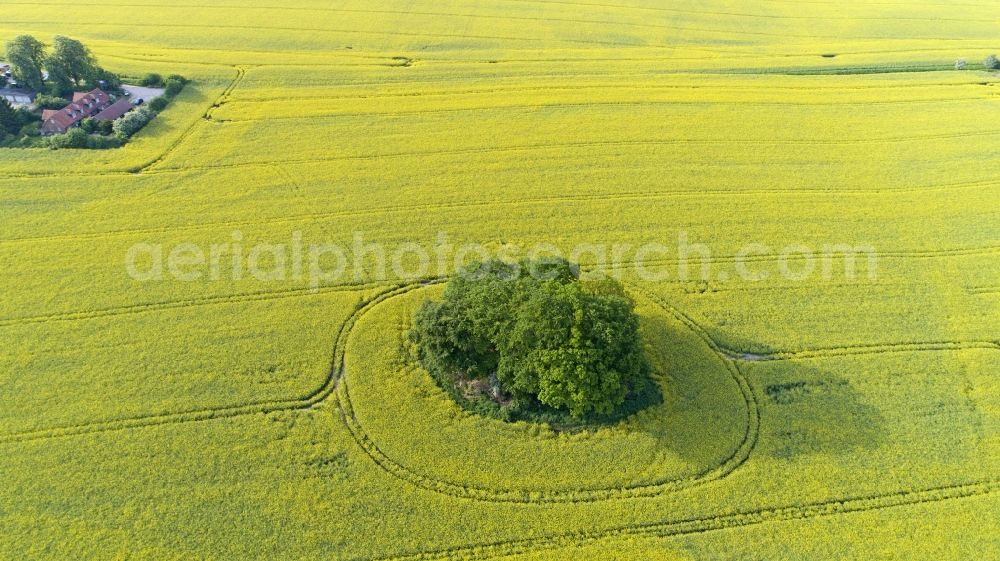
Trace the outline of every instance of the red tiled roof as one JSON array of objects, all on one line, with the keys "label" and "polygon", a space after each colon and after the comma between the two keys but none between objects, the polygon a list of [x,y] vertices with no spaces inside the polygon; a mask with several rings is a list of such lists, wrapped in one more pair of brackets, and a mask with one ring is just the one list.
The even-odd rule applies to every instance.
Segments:
[{"label": "red tiled roof", "polygon": [[123,97],[119,99],[114,103],[94,116],[93,119],[97,121],[112,121],[120,117],[132,109],[132,106],[128,99]]},{"label": "red tiled roof", "polygon": [[75,102],[88,95],[88,93],[86,92],[73,92],[73,94],[72,101]]},{"label": "red tiled roof", "polygon": [[57,111],[44,121],[42,127],[42,132],[48,134],[65,132],[84,118],[93,116],[107,108],[111,103],[110,96],[99,88],[80,96],[74,95],[74,101],[62,109]]}]

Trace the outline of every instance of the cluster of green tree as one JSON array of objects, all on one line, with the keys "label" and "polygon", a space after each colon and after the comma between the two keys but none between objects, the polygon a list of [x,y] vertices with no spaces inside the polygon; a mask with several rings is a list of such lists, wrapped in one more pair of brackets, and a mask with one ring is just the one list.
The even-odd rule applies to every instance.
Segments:
[{"label": "cluster of green tree", "polygon": [[[616,419],[661,400],[659,389],[649,376],[650,368],[644,354],[633,303],[618,283],[611,279],[581,281],[578,267],[562,259],[515,262],[489,261],[466,267],[449,281],[441,301],[426,301],[418,312],[411,338],[417,347],[418,358],[445,389],[462,404],[477,411],[505,419],[542,420],[557,425],[585,420],[602,421]],[[461,386],[473,380],[489,388],[483,395],[470,397]]]},{"label": "cluster of green tree", "polygon": [[63,36],[54,36],[51,51],[40,41],[30,35],[19,35],[6,44],[6,59],[10,63],[13,77],[20,86],[39,92],[45,92],[57,98],[64,98],[72,95],[72,91],[87,90],[99,87],[108,91],[117,91],[120,87],[120,78],[99,66],[89,48],[79,41]]},{"label": "cluster of green tree", "polygon": [[18,136],[25,135],[33,128],[37,129],[38,124],[41,120],[39,115],[25,108],[14,109],[10,102],[4,98],[0,98],[0,144],[6,144],[16,139]]}]

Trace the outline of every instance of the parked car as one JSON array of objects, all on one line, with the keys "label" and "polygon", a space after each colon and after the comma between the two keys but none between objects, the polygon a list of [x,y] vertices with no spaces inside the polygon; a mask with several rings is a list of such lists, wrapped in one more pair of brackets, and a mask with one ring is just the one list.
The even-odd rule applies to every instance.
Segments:
[{"label": "parked car", "polygon": [[143,98],[137,98],[131,101],[132,105],[137,106],[141,105],[145,102]]}]

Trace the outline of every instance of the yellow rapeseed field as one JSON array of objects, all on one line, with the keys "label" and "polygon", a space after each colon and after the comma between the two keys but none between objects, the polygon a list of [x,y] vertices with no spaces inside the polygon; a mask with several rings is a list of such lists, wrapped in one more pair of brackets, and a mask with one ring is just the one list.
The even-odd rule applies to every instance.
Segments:
[{"label": "yellow rapeseed field", "polygon": [[[995,2],[965,2],[549,0],[129,1],[12,0],[0,3],[0,42],[20,34],[72,36],[91,46],[103,67],[127,77],[178,73],[193,80],[173,103],[123,148],[110,150],[0,149],[0,559],[188,560],[683,559],[1000,559],[1000,98],[1000,75],[981,64],[1000,44]],[[475,416],[454,404],[419,365],[407,335],[417,308],[454,269],[465,246],[501,255],[544,246],[620,278],[636,301],[645,343],[665,401],[612,426],[575,433]],[[204,254],[180,266],[169,256]],[[840,253],[863,250],[853,264]]]}]

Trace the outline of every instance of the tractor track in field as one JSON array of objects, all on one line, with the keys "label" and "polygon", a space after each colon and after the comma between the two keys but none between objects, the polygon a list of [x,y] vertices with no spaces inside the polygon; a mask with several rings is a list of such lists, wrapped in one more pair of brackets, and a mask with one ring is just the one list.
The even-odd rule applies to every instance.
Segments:
[{"label": "tractor track in field", "polygon": [[391,287],[358,304],[353,313],[341,324],[335,337],[334,354],[328,374],[320,386],[298,398],[253,401],[248,403],[214,407],[194,408],[186,411],[153,413],[86,423],[79,423],[0,434],[0,445],[95,433],[223,418],[285,410],[302,409],[314,406],[325,400],[335,388],[340,372],[339,365],[347,337],[355,321],[368,309],[386,299],[424,285],[428,282],[423,282]]},{"label": "tractor track in field", "polygon": [[419,552],[377,557],[356,557],[350,561],[433,561],[490,559],[597,543],[608,539],[631,538],[664,538],[705,533],[714,531],[787,521],[808,520],[822,517],[872,511],[994,494],[1000,490],[1000,480],[991,480],[934,487],[920,490],[854,496],[789,506],[739,510],[717,515],[620,526],[602,530],[590,531],[583,530],[552,534],[542,537],[490,542]]},{"label": "tractor track in field", "polygon": [[[729,456],[691,476],[680,478],[664,478],[654,482],[611,487],[556,490],[505,489],[455,483],[420,473],[389,457],[367,433],[354,413],[347,380],[342,378],[337,385],[338,403],[343,424],[358,445],[377,467],[386,473],[419,488],[460,498],[480,501],[522,504],[553,504],[580,503],[657,496],[724,478],[744,464],[750,456],[758,440],[760,423],[760,404],[749,381],[735,363],[727,358],[709,334],[688,316],[661,297],[630,283],[632,289],[642,294],[667,314],[672,316],[698,337],[720,361],[738,388],[746,409],[745,430],[740,441]],[[346,355],[347,338],[340,352],[339,372],[347,372]]]},{"label": "tractor track in field", "polygon": [[[814,195],[841,196],[845,195],[878,196],[912,192],[916,193],[994,187],[1000,186],[1000,180],[986,180],[920,187],[892,188],[878,190],[824,189],[699,189],[681,189],[669,191],[640,191],[578,195],[557,195],[525,198],[516,200],[413,204],[386,206],[368,209],[340,210],[276,216],[268,218],[214,221],[195,224],[135,228],[39,236],[30,236],[0,239],[0,245],[36,243],[85,241],[120,236],[129,236],[204,230],[242,226],[255,226],[349,217],[378,216],[390,213],[404,213],[424,211],[481,208],[495,208],[499,206],[515,206],[559,203],[663,200],[682,197],[717,196],[755,196],[764,194],[809,196]],[[243,165],[273,169],[282,162],[263,162]],[[980,251],[985,248],[969,248],[968,251]],[[298,164],[317,163],[313,159]],[[164,169],[155,173],[167,173]]]},{"label": "tractor track in field", "polygon": [[849,356],[948,351],[977,350],[995,350],[1000,351],[1000,341],[980,340],[982,341],[938,341],[850,345],[833,347],[788,351],[755,352],[723,347],[722,351],[733,360],[748,362],[764,362],[798,360],[821,359]]},{"label": "tractor track in field", "polygon": [[[811,83],[807,85],[783,85],[779,83],[763,85],[741,85],[738,78],[746,79],[745,75],[728,76],[704,72],[678,72],[687,82],[674,84],[666,81],[653,82],[671,73],[651,75],[647,72],[586,72],[576,71],[515,74],[498,80],[490,85],[471,86],[469,80],[450,77],[413,79],[392,82],[378,81],[353,81],[349,84],[316,82],[310,85],[300,85],[296,93],[278,94],[260,93],[253,89],[244,92],[233,101],[262,102],[373,99],[405,97],[429,97],[462,94],[504,94],[514,92],[535,92],[626,89],[633,90],[668,90],[715,91],[724,84],[726,91],[749,92],[779,92],[836,94],[842,93],[906,91],[912,89],[982,87],[1000,83],[996,76],[980,76],[962,81],[926,81],[913,83],[901,81],[884,84],[861,81],[856,85]],[[604,62],[640,62],[655,63],[663,59],[638,57],[591,58],[528,59],[496,59],[492,64],[580,64],[591,65]],[[490,64],[484,61],[420,58],[426,62],[475,65]],[[296,67],[311,68],[319,66],[341,67],[354,65],[324,65],[301,63],[290,63],[283,68]],[[566,77],[568,82],[553,82],[553,77]],[[579,78],[598,78],[602,80],[581,82]],[[260,62],[254,66],[264,68],[272,65]],[[264,87],[265,92],[276,89]],[[533,85],[542,80],[544,85]]]},{"label": "tractor track in field", "polygon": [[[942,21],[967,22],[967,19],[951,18],[929,18],[906,16],[895,17],[885,16],[812,16],[696,10],[673,8],[559,1],[527,0],[506,0],[510,2],[541,5],[563,5],[574,8],[590,7],[599,10],[609,8],[619,11],[635,11],[708,16],[728,16],[732,17],[786,20],[851,21],[920,21],[937,22]],[[582,23],[660,28],[665,27],[661,25],[601,20],[500,15],[447,12],[434,12],[291,6],[267,5],[259,6],[255,5],[253,9],[260,10],[317,13],[351,13],[411,16],[416,15],[442,17],[476,18],[515,21],[524,21]],[[116,3],[105,4],[109,7],[125,8],[183,9],[193,7],[206,10],[234,10],[232,6],[169,4]],[[63,7],[65,3],[47,2],[9,2],[10,5],[22,5]],[[982,5],[967,5],[982,8]]]},{"label": "tractor track in field", "polygon": [[[608,107],[618,108],[653,107],[710,107],[731,106],[743,108],[748,107],[786,107],[790,106],[811,107],[854,106],[867,107],[885,105],[940,104],[949,103],[980,102],[990,97],[985,95],[971,95],[965,97],[906,100],[831,102],[728,101],[724,102],[710,101],[646,100],[624,101],[551,102],[541,103],[515,103],[461,107],[404,110],[392,109],[365,111],[331,111],[311,113],[300,115],[277,115],[262,117],[235,118],[231,117],[209,118],[212,122],[224,125],[255,123],[328,120],[363,117],[395,117],[405,116],[517,110],[522,111],[543,111],[553,109],[584,109]],[[780,140],[756,139],[750,142],[746,139],[674,139],[659,141],[663,145],[727,145],[732,144],[745,145],[749,143],[764,145],[799,145],[832,146],[889,143],[920,142],[925,140],[998,135],[997,131],[982,132],[948,135],[917,135],[887,139],[852,139],[838,140],[796,139]],[[232,103],[257,103],[238,100]]]},{"label": "tractor track in field", "polygon": [[430,157],[454,155],[499,154],[511,152],[526,152],[568,148],[653,147],[678,144],[675,140],[668,139],[664,140],[605,140],[554,142],[514,145],[427,150],[418,150],[337,156],[317,156],[298,158],[286,158],[278,160],[260,160],[244,162],[227,162],[212,164],[190,165],[172,168],[166,167],[156,170],[161,173],[169,171],[174,173],[220,169],[236,169],[250,166],[275,165],[287,165],[321,163],[337,161],[377,161],[389,158]]},{"label": "tractor track in field", "polygon": [[[601,91],[621,90],[638,91],[718,91],[722,84],[727,91],[750,92],[781,92],[837,94],[845,93],[874,92],[883,93],[911,89],[947,88],[951,89],[984,87],[982,80],[959,82],[919,82],[911,84],[871,85],[850,86],[846,85],[826,86],[819,84],[804,86],[758,85],[739,85],[729,82],[715,83],[711,80],[701,83],[674,84],[668,83],[649,83],[648,75],[646,84],[626,81],[583,83],[568,83],[561,85],[522,85],[516,84],[460,89],[416,90],[414,86],[437,86],[444,83],[467,84],[467,81],[456,80],[444,81],[408,81],[392,84],[395,88],[385,92],[384,83],[372,82],[368,83],[354,82],[349,85],[321,85],[301,88],[315,93],[308,95],[297,94],[275,95],[248,93],[231,101],[231,103],[261,104],[294,101],[349,101],[375,99],[394,99],[481,95],[504,95],[514,93]],[[995,80],[986,82],[991,85],[1000,83]],[[581,77],[576,72],[566,76]],[[607,73],[593,75],[607,78]],[[627,76],[638,77],[644,74],[638,73]],[[384,91],[377,91],[380,84]],[[718,104],[723,105],[727,103],[719,100]],[[614,74],[618,79],[624,75]],[[401,85],[411,89],[402,90]],[[522,78],[532,78],[531,74]],[[337,93],[352,91],[355,93]]]},{"label": "tractor track in field", "polygon": [[[299,287],[283,289],[157,301],[94,309],[76,310],[0,318],[0,328],[18,325],[56,322],[89,320],[115,316],[207,305],[223,305],[233,303],[271,300],[296,297],[303,297],[334,292],[363,290],[413,281],[405,279],[385,279],[381,280],[350,282],[312,287]],[[989,348],[998,344],[993,341],[932,341],[928,342],[908,342],[852,347],[840,347],[791,351],[776,351],[765,354],[772,360],[784,360],[792,358],[818,358],[836,352],[843,354],[865,354],[864,348],[877,348],[900,349],[892,352],[905,352],[912,347],[912,351],[949,350],[943,347],[965,345],[977,348]],[[879,257],[891,257],[903,259],[919,259],[1000,253],[1000,246],[991,247],[947,249],[941,250],[880,252]],[[755,254],[744,256],[717,256],[705,261],[716,264],[734,263],[738,260],[744,263],[769,263],[777,260],[796,261],[809,259],[807,255],[793,255]],[[678,258],[648,258],[639,263],[609,264],[608,269],[619,271],[641,268],[676,265],[683,261]],[[985,294],[1000,292],[1000,288],[986,288],[970,292],[974,294]],[[719,348],[734,357],[747,352],[740,349]],[[871,286],[861,281],[855,284],[842,286]],[[786,290],[794,287],[777,287],[776,290]],[[682,284],[686,281],[671,281]]]},{"label": "tractor track in field", "polygon": [[[596,2],[580,2],[568,0],[506,0],[511,2],[540,5],[552,5],[567,6],[571,8],[593,8],[598,10],[611,9],[622,11],[685,13],[696,15],[715,16],[755,17],[770,19],[814,19],[823,21],[830,20],[848,20],[853,21],[871,19],[880,20],[893,18],[877,17],[835,16],[831,17],[823,16],[793,16],[777,14],[764,14],[725,12],[706,10],[695,10],[648,6],[627,5]],[[984,8],[984,4],[957,3],[953,4],[934,4],[921,2],[921,6],[938,6],[951,8],[959,6],[977,8]],[[949,18],[908,18],[902,15],[901,20],[936,21],[949,21]],[[896,2],[874,2],[870,5],[901,5],[913,7],[909,4]],[[780,0],[766,0],[772,3],[789,4]],[[819,2],[796,2],[795,5]],[[957,19],[953,21],[966,21]]]},{"label": "tractor track in field", "polygon": [[[408,561],[450,559],[485,559],[552,549],[618,537],[666,537],[776,522],[797,520],[936,502],[996,493],[1000,488],[1000,480],[991,480],[956,484],[924,489],[844,497],[806,504],[744,510],[712,516],[625,526],[601,531],[576,531],[529,539],[504,541],[392,556],[363,558],[368,561]],[[661,297],[636,285],[630,284],[631,288],[676,314],[679,319],[694,330],[723,358],[727,355],[696,322]],[[367,442],[357,442],[381,468],[398,477],[401,473],[382,463],[378,457],[373,457]],[[350,425],[350,403],[342,399],[340,403],[342,417],[348,429],[354,432]],[[414,481],[402,474],[411,483],[435,492],[448,492],[434,485],[428,486],[426,480]],[[459,496],[473,500],[497,501],[494,497],[470,496],[460,492]],[[549,502],[536,495],[523,503],[536,504]],[[338,387],[338,396],[346,395],[346,381]],[[627,499],[633,497],[624,493],[621,497],[605,497],[601,500]]]},{"label": "tractor track in field", "polygon": [[393,284],[389,282],[370,282],[368,283],[348,283],[336,285],[327,285],[315,288],[308,287],[294,288],[280,290],[262,291],[151,302],[88,310],[71,311],[7,318],[0,318],[0,328],[16,325],[69,321],[88,320],[122,315],[208,305],[221,305],[246,302],[273,300],[294,297],[304,297],[339,292],[359,291]]},{"label": "tractor track in field", "polygon": [[[470,34],[380,30],[368,30],[352,28],[258,25],[172,23],[143,22],[143,27],[165,29],[198,29],[251,31],[255,32],[270,31],[297,33],[346,34],[365,36],[381,36],[444,39],[453,39],[530,42],[534,43],[553,42],[557,43],[639,48],[669,48],[675,46],[668,43],[651,45],[639,38],[626,37],[626,41],[616,40],[576,39],[564,37],[547,37],[543,35],[528,37]],[[453,16],[467,18],[522,20],[531,20],[539,22],[558,22],[604,26],[640,27],[674,31],[684,33],[704,33],[724,35],[740,35],[750,37],[762,37],[807,39],[813,41],[819,39],[844,40],[844,35],[826,35],[783,33],[764,31],[750,31],[745,28],[735,28],[723,29],[688,25],[598,21],[592,21],[570,18],[500,17],[481,14],[461,15],[457,14],[437,13],[435,17]],[[5,20],[4,24],[18,26],[32,25],[61,26],[66,22],[55,20],[36,20]],[[912,39],[925,41],[956,42],[968,40],[949,37],[923,35]],[[89,23],[89,25],[107,27],[130,27],[135,24],[103,21]],[[886,36],[854,36],[849,38],[856,41],[885,41]],[[407,15],[418,15],[422,12],[398,12]],[[606,6],[621,9],[628,6]],[[363,11],[375,14],[380,13],[372,10]],[[425,12],[429,17],[433,13]]]},{"label": "tractor track in field", "polygon": [[249,67],[241,65],[234,67],[236,74],[232,81],[214,101],[212,105],[204,112],[200,120],[195,120],[179,135],[169,144],[165,150],[156,157],[142,165],[130,171],[135,174],[139,174],[150,171],[157,167],[186,142],[194,133],[200,123],[207,120],[211,120],[213,111],[226,103],[233,92],[241,83],[245,77]]}]

